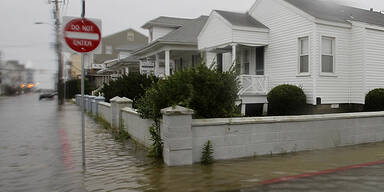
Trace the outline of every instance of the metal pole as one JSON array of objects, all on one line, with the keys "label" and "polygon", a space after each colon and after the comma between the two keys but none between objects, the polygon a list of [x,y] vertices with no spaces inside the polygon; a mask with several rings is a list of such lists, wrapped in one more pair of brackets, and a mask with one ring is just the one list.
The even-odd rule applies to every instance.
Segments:
[{"label": "metal pole", "polygon": [[81,112],[82,130],[82,164],[84,169],[86,164],[85,161],[85,119],[84,108],[85,104],[84,93],[84,85],[85,73],[84,69],[85,59],[85,54],[81,54],[82,60],[81,80],[81,94],[82,98],[81,107]]},{"label": "metal pole", "polygon": [[[81,81],[81,85],[82,103],[81,113],[82,119],[82,162],[83,168],[84,170],[86,165],[85,148],[85,126],[84,107],[84,90],[85,84],[84,86],[85,74],[84,68],[85,62],[85,58],[86,54],[82,54],[82,67],[81,74],[82,76]],[[81,16],[84,20],[85,14],[85,0],[83,0],[82,3],[82,12]]]}]

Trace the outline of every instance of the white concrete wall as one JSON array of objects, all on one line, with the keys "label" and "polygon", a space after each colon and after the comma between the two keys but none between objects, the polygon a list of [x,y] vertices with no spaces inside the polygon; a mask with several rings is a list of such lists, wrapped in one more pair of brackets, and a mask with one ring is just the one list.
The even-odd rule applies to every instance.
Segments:
[{"label": "white concrete wall", "polygon": [[310,59],[310,71],[313,69],[315,52],[313,44],[314,44],[315,26],[311,21],[296,13],[279,1],[267,0],[262,0],[250,10],[249,14],[257,20],[265,25],[270,29],[269,34],[269,44],[265,49],[265,70],[269,80],[268,85],[269,89],[281,84],[290,84],[297,85],[303,88],[306,95],[308,103],[315,103],[313,92],[314,84],[314,75],[312,74],[308,76],[298,76],[298,66],[299,62],[298,57],[298,38],[309,36],[310,46],[310,51],[309,55]]},{"label": "white concrete wall", "polygon": [[146,119],[142,119],[139,114],[134,110],[131,108],[127,107],[121,110],[122,114],[123,125],[123,129],[127,131],[133,139],[146,147],[150,147],[152,143],[151,138],[149,131],[149,127],[152,126],[153,121],[151,120]]},{"label": "white concrete wall", "polygon": [[111,105],[110,103],[103,102],[99,102],[98,105],[98,116],[100,117],[109,123],[111,123],[112,120]]},{"label": "white concrete wall", "polygon": [[246,118],[193,120],[192,125],[192,144],[193,162],[199,162],[202,154],[202,148],[209,139],[212,142],[214,151],[214,159],[219,160],[246,157],[250,157],[256,155],[276,154],[290,152],[329,148],[374,142],[379,142],[384,141],[384,112],[376,112],[372,113],[362,113],[340,114],[301,116],[279,117]]}]

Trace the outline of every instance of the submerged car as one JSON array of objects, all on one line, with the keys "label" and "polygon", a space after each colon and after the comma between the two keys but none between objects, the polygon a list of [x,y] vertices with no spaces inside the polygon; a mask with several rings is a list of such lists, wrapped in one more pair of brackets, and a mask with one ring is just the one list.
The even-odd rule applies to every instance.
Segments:
[{"label": "submerged car", "polygon": [[57,92],[53,92],[49,93],[45,93],[41,94],[40,93],[39,100],[46,99],[53,99],[56,94],[57,96]]}]

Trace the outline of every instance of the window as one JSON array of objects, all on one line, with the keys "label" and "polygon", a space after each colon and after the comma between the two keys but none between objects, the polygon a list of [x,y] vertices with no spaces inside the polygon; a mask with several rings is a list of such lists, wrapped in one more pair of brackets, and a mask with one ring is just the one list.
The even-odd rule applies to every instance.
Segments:
[{"label": "window", "polygon": [[334,50],[335,44],[335,39],[330,37],[322,37],[322,47],[321,66],[321,72],[326,73],[334,73],[334,64],[335,56],[334,58],[335,48]]},{"label": "window", "polygon": [[108,54],[112,54],[113,50],[112,46],[106,46],[105,49],[105,53]]},{"label": "window", "polygon": [[152,42],[153,40],[153,31],[151,28],[149,31],[149,40],[150,38],[149,42]]},{"label": "window", "polygon": [[193,68],[199,64],[201,63],[201,59],[200,55],[192,55],[192,66]]},{"label": "window", "polygon": [[256,55],[255,53],[256,59],[255,57],[256,63],[256,75],[264,75],[265,71],[264,73],[264,47],[260,47],[256,48]]},{"label": "window", "polygon": [[299,38],[299,73],[309,73],[309,38],[307,37],[302,37],[304,38]]},{"label": "window", "polygon": [[243,63],[242,61],[243,65],[242,74],[249,75],[249,64],[250,66],[249,57],[249,51],[248,49],[244,49],[243,52]]},{"label": "window", "polygon": [[128,33],[127,31],[127,40],[130,41],[135,41],[135,36],[134,32],[129,31]]}]

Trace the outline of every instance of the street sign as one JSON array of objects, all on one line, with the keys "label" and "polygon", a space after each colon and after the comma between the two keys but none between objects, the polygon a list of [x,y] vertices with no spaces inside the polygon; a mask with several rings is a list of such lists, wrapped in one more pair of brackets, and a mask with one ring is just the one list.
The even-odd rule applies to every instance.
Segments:
[{"label": "street sign", "polygon": [[86,53],[93,52],[100,47],[101,37],[101,23],[97,19],[96,22],[89,19],[81,18],[76,18],[66,17],[63,19],[64,23],[64,40],[68,48],[73,51],[79,53]]}]

